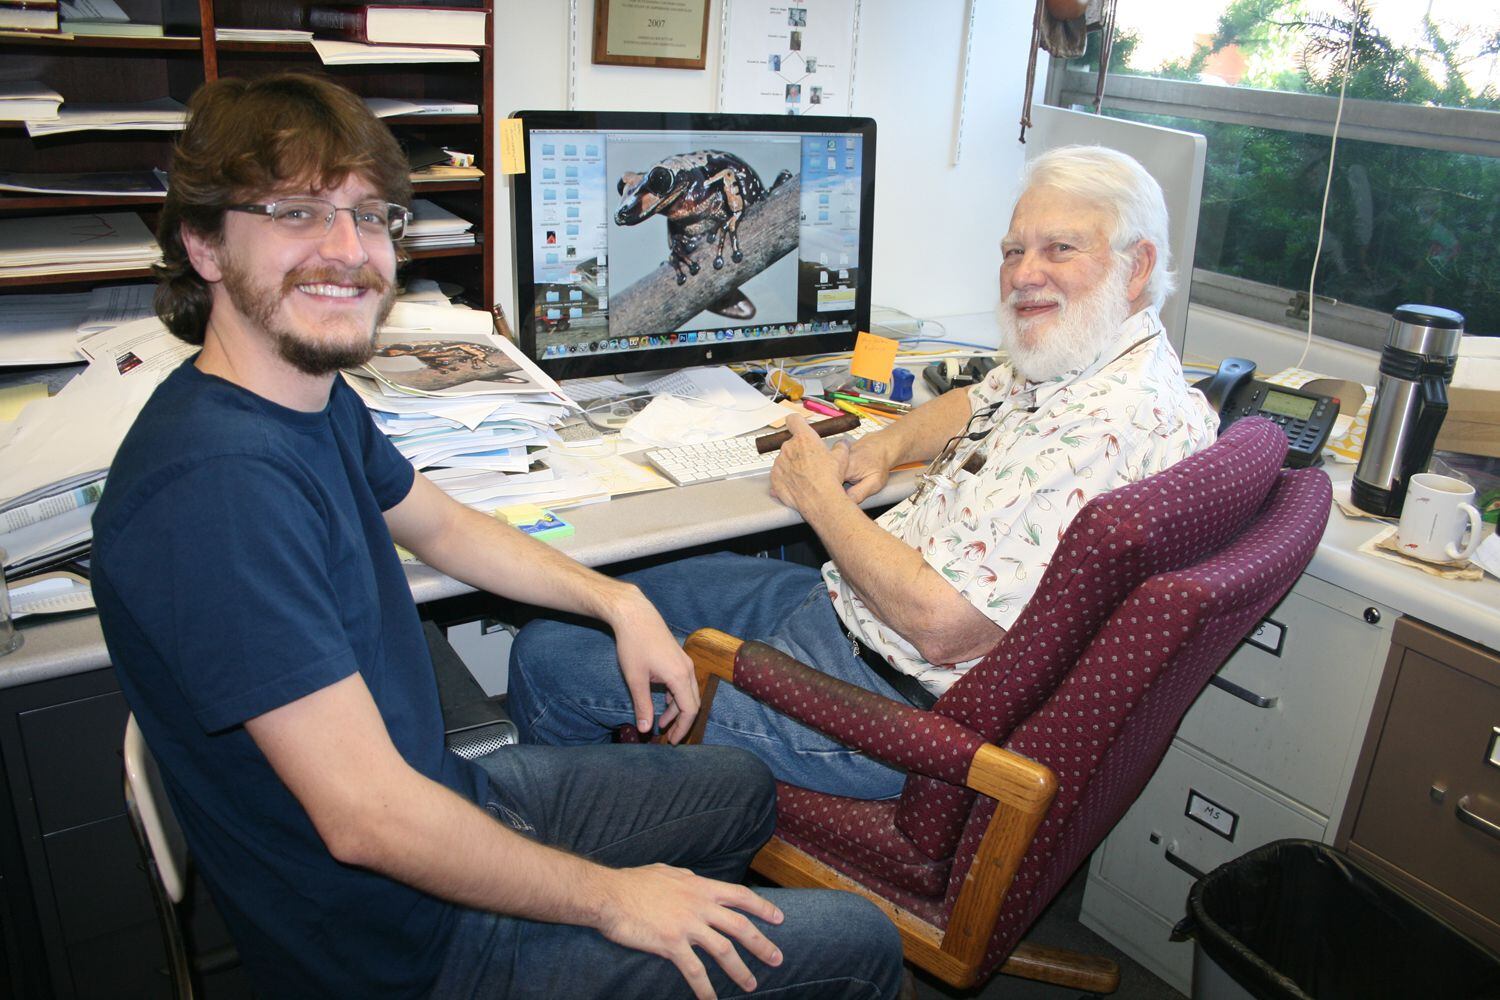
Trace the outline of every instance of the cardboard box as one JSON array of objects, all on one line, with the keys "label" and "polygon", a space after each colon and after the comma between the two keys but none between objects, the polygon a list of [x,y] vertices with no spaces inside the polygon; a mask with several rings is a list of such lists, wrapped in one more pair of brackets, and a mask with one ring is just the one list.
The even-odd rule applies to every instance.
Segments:
[{"label": "cardboard box", "polygon": [[1436,448],[1440,450],[1500,458],[1500,337],[1482,337],[1470,335],[1463,338],[1453,380],[1448,389],[1449,411],[1437,438]]}]

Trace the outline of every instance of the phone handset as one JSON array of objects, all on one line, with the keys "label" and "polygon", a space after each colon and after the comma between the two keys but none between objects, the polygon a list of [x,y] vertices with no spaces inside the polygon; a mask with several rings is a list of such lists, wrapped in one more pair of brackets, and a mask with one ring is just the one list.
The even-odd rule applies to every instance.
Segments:
[{"label": "phone handset", "polygon": [[1238,389],[1251,380],[1256,369],[1256,363],[1248,359],[1231,357],[1223,360],[1218,369],[1205,383],[1200,382],[1198,386],[1205,396],[1210,405],[1221,417],[1220,430],[1224,430],[1227,405]]}]

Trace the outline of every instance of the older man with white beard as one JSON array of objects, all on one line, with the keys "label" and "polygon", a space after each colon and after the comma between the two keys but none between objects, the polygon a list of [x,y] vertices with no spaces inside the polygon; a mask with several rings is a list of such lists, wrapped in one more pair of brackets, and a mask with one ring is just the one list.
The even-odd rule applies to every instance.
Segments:
[{"label": "older man with white beard", "polygon": [[[661,610],[674,634],[708,626],[763,641],[848,682],[920,705],[930,704],[997,642],[1018,619],[1071,519],[1091,497],[1155,473],[1213,442],[1218,419],[1201,394],[1188,387],[1157,312],[1172,286],[1165,203],[1158,184],[1125,154],[1099,147],[1067,147],[1032,160],[1002,246],[1000,328],[1008,360],[974,388],[952,390],[852,446],[824,444],[797,416],[770,478],[773,496],[802,514],[832,557],[821,569],[732,556],[700,557],[646,570],[631,577]],[[558,743],[598,742],[609,726],[633,719],[607,634],[552,622],[536,622],[523,629],[512,656],[511,707],[525,738]],[[821,736],[730,688],[720,688],[709,718],[704,741],[752,748],[783,781],[838,794],[875,799],[899,793],[904,775]],[[894,465],[931,460],[915,494],[873,521],[857,505],[881,488]],[[658,707],[671,721],[675,708],[664,701]]]}]

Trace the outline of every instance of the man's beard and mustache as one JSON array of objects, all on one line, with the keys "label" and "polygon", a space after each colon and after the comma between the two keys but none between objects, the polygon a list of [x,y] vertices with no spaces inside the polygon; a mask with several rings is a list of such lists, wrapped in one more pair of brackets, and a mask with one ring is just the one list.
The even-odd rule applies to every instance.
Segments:
[{"label": "man's beard and mustache", "polygon": [[[222,264],[223,284],[232,304],[252,323],[271,335],[279,356],[302,373],[317,376],[364,364],[374,355],[377,329],[392,309],[395,295],[393,285],[368,263],[352,271],[327,267],[309,267],[287,273],[278,289],[259,284],[231,260]],[[329,330],[316,331],[310,336],[278,323],[277,314],[283,302],[295,293],[296,286],[319,283],[356,285],[381,297],[370,329],[350,332]]]},{"label": "man's beard and mustache", "polygon": [[[1055,300],[1060,308],[1053,316],[1027,320],[1019,317],[1013,307],[1029,298],[1018,289],[997,307],[1002,349],[1006,351],[1016,372],[1029,381],[1040,382],[1087,367],[1117,337],[1121,325],[1130,315],[1128,292],[1129,264],[1122,263],[1110,268],[1105,278],[1091,290],[1068,299],[1055,292],[1044,296],[1049,300]],[[1033,330],[1040,324],[1048,324],[1044,330]]]}]

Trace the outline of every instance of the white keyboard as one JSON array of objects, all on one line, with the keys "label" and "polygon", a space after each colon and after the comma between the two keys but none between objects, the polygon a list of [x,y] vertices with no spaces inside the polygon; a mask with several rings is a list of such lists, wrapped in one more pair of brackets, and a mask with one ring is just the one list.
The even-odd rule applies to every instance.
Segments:
[{"label": "white keyboard", "polygon": [[761,455],[756,452],[754,435],[703,443],[648,450],[645,454],[647,459],[666,476],[679,486],[736,478],[769,472],[776,458],[775,450]]},{"label": "white keyboard", "polygon": [[[758,455],[755,445],[758,434],[721,440],[645,451],[645,457],[660,471],[679,486],[746,477],[769,472],[777,455],[776,450]],[[849,440],[862,436],[868,429],[864,422],[859,427],[842,436]]]}]

